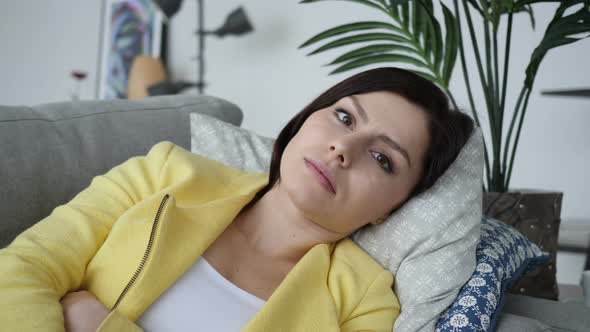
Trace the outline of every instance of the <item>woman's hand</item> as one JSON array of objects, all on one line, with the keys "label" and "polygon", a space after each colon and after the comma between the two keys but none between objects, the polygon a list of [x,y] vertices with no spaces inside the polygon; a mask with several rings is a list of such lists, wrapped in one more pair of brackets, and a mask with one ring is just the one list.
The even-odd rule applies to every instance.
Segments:
[{"label": "woman's hand", "polygon": [[91,292],[84,290],[67,293],[60,301],[63,309],[66,332],[95,332],[102,322],[109,315],[109,311]]}]

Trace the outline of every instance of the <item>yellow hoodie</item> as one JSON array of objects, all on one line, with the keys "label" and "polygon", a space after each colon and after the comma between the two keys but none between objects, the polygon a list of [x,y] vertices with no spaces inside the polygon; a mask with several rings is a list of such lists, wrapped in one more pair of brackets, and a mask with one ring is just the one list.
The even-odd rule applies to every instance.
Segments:
[{"label": "yellow hoodie", "polygon": [[[68,292],[85,289],[92,293],[111,311],[97,331],[142,331],[134,321],[194,263],[260,189],[268,183],[268,174],[243,172],[191,152],[170,142],[164,141],[153,146],[147,155],[134,157],[93,179],[88,187],[67,203],[54,209],[51,214],[22,233],[7,247],[0,251],[0,329],[8,331],[64,331],[64,322],[60,299]],[[348,238],[334,243],[316,245],[296,264],[258,313],[252,318],[243,331],[391,331],[400,309],[398,301],[392,290],[393,276]]]}]

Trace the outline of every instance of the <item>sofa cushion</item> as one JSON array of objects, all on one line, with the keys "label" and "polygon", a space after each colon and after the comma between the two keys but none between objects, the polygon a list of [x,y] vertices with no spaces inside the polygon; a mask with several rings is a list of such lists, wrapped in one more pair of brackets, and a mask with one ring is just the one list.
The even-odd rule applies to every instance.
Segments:
[{"label": "sofa cushion", "polygon": [[139,100],[86,101],[53,103],[29,107],[21,106],[0,106],[0,150],[2,154],[0,165],[0,194],[3,199],[0,205],[0,247],[5,247],[17,235],[33,224],[47,216],[54,208],[67,202],[90,183],[91,178],[103,173],[133,156],[145,154],[155,144],[166,139],[188,149],[190,144],[189,112],[201,112],[240,126],[242,119],[240,108],[229,102],[218,98],[206,96],[185,95],[152,97]]},{"label": "sofa cushion", "polygon": [[530,318],[506,313],[502,313],[499,317],[497,325],[494,331],[497,332],[516,332],[514,331],[523,332],[549,332],[553,331],[551,327],[535,319]]},{"label": "sofa cushion", "polygon": [[574,331],[585,332],[590,330],[590,307],[577,303],[562,302],[523,295],[518,295],[507,293],[503,312],[535,319],[551,327],[553,331]]}]

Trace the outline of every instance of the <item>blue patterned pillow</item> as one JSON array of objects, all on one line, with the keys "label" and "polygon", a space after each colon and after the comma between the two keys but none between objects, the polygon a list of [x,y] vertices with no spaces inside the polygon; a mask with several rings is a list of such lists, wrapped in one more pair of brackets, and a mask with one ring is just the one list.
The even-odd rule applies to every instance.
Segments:
[{"label": "blue patterned pillow", "polygon": [[476,250],[476,268],[473,274],[466,284],[462,287],[455,301],[441,316],[437,323],[436,332],[451,331],[493,331],[498,316],[503,306],[506,290],[523,275],[530,270],[549,261],[549,254],[540,250],[538,246],[530,241],[521,233],[513,227],[502,222],[484,215],[482,219],[480,241]]}]

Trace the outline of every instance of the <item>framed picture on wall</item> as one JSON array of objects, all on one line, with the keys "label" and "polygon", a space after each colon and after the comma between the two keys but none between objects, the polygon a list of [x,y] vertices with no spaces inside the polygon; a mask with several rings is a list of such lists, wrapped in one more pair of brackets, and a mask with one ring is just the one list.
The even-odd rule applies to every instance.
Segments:
[{"label": "framed picture on wall", "polygon": [[97,81],[97,99],[115,99],[127,97],[127,82],[130,69],[136,55],[147,55],[159,57],[162,47],[163,25],[164,17],[151,0],[103,0],[103,4],[101,20],[101,33],[98,62]]}]

